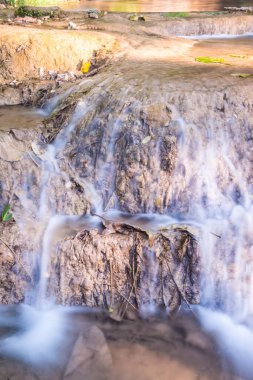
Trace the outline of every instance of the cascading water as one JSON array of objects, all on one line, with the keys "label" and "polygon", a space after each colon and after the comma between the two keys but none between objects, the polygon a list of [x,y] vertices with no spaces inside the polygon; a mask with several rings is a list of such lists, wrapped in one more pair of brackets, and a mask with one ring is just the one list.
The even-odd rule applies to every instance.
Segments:
[{"label": "cascading water", "polygon": [[[209,333],[213,334],[219,345],[222,352],[226,353],[232,360],[233,365],[241,376],[251,380],[253,371],[251,346],[253,342],[252,330],[249,326],[252,313],[252,229],[253,224],[252,187],[249,182],[251,166],[251,152],[242,151],[241,144],[243,137],[241,130],[234,127],[233,120],[228,121],[222,128],[218,125],[205,125],[200,129],[178,118],[177,125],[179,138],[178,143],[178,149],[179,153],[172,183],[172,195],[173,203],[172,215],[177,216],[186,223],[196,223],[201,230],[200,247],[202,266],[201,272],[202,282],[201,293],[202,303],[206,308],[200,307],[196,309],[202,324]],[[246,127],[244,133],[250,133]]]},{"label": "cascading water", "polygon": [[[49,354],[57,348],[64,330],[64,321],[62,309],[54,306],[55,286],[51,281],[57,239],[80,229],[88,230],[96,226],[100,226],[101,218],[90,215],[89,211],[94,212],[107,219],[118,221],[125,216],[118,211],[126,205],[115,191],[115,184],[118,180],[118,173],[125,166],[130,162],[127,172],[131,180],[129,187],[122,190],[135,193],[135,198],[141,198],[141,182],[148,173],[140,170],[129,158],[132,153],[136,161],[149,165],[152,179],[150,186],[139,203],[145,214],[128,217],[135,226],[145,225],[145,230],[153,232],[175,224],[194,225],[201,231],[201,237],[199,242],[202,268],[201,304],[206,308],[196,308],[196,312],[205,328],[216,336],[221,347],[234,359],[243,352],[241,345],[237,346],[237,351],[230,351],[228,337],[224,330],[228,329],[235,342],[243,336],[250,345],[252,341],[252,331],[237,322],[245,322],[252,312],[252,280],[251,276],[252,262],[251,258],[252,242],[251,233],[252,221],[252,189],[250,185],[250,152],[243,151],[240,143],[242,136],[241,130],[235,128],[233,116],[222,127],[212,122],[200,126],[185,121],[175,106],[170,105],[172,138],[166,142],[172,151],[175,144],[177,153],[174,168],[170,177],[169,194],[158,186],[161,167],[168,166],[164,159],[164,136],[168,132],[163,130],[156,141],[151,130],[146,127],[147,121],[144,116],[139,120],[134,120],[133,128],[135,137],[127,135],[126,140],[133,140],[136,145],[140,144],[144,151],[147,141],[152,145],[152,157],[145,158],[141,153],[129,148],[128,162],[118,162],[121,153],[117,143],[126,132],[129,114],[133,113],[133,118],[141,113],[144,96],[138,101],[134,96],[132,86],[120,90],[120,94],[130,99],[128,104],[122,106],[121,98],[108,100],[107,107],[100,106],[107,96],[94,92],[79,100],[71,117],[52,143],[48,145],[41,156],[41,184],[36,221],[39,227],[34,239],[40,243],[41,250],[38,268],[38,281],[31,294],[27,295],[27,302],[37,307],[24,306],[23,322],[25,326],[27,313],[31,314],[30,327],[21,335],[9,338],[0,345],[3,351],[35,363],[43,355],[44,349],[48,354],[43,360],[54,359]],[[154,290],[158,277],[158,264],[155,245],[146,248],[147,258],[146,263],[147,267],[146,274],[141,280],[148,285],[148,292],[143,291],[143,305],[140,305],[145,315],[154,311],[156,304]],[[83,185],[84,191],[83,198],[88,199],[89,207],[83,210],[84,215],[62,215],[62,205],[72,197],[68,192],[73,184],[72,174],[77,183]],[[86,135],[91,134],[102,125],[104,129],[100,145],[94,159],[91,146],[83,146],[82,142]],[[77,172],[74,177],[70,162],[69,167],[62,161],[66,150],[86,171],[84,176]],[[237,368],[247,379],[252,371],[251,359],[253,355],[249,351]],[[95,161],[95,173],[90,174],[85,161],[77,158],[80,150],[91,160]],[[80,145],[72,155],[71,136],[79,132]],[[63,182],[67,193],[59,200],[56,185]],[[29,220],[29,193],[22,201]],[[139,128],[143,128],[146,135],[139,139]],[[147,214],[162,209],[166,214]],[[76,92],[69,90],[64,96],[73,96]],[[138,210],[135,202],[131,198],[133,210]],[[53,107],[63,99],[52,100]],[[94,112],[94,104],[102,108]],[[139,170],[137,177],[133,174],[136,168]],[[48,339],[37,339],[40,334]],[[82,122],[86,127],[80,132]],[[75,91],[82,90],[80,85]],[[146,215],[147,221],[141,221]],[[28,345],[31,340],[35,345]],[[110,101],[114,104],[111,110]],[[240,371],[243,363],[244,370]]]},{"label": "cascading water", "polygon": [[[247,161],[247,152],[243,158],[240,146],[241,131],[234,131],[232,122],[221,128],[217,126],[203,126],[202,130],[179,119],[178,128],[179,132],[178,147],[179,153],[172,183],[172,213],[180,218],[196,223],[202,228],[201,251],[203,274],[203,283],[202,302],[212,307],[217,307],[242,319],[251,313],[251,286],[249,281],[250,267],[250,249],[252,242],[250,235],[250,230],[252,223],[252,205],[250,191],[250,187],[247,183],[247,177],[250,173],[249,161]],[[245,273],[245,264],[248,268]]]}]

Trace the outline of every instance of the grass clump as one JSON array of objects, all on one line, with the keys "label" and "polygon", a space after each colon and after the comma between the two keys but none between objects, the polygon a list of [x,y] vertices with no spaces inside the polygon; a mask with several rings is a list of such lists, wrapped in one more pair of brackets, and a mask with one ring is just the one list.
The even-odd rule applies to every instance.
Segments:
[{"label": "grass clump", "polygon": [[166,18],[181,18],[188,17],[189,15],[189,13],[187,12],[165,12],[167,13],[163,13],[162,16]]}]

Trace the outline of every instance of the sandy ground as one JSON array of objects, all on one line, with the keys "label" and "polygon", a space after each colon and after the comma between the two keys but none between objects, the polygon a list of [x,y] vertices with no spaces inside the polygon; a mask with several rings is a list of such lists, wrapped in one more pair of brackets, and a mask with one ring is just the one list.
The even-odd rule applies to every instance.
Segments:
[{"label": "sandy ground", "polygon": [[[224,77],[230,83],[243,80],[251,81],[251,78],[238,78],[237,73],[252,74],[253,52],[253,37],[245,37],[229,39],[224,38],[216,39],[199,40],[195,38],[189,39],[173,36],[181,26],[184,33],[193,34],[203,27],[204,21],[195,17],[191,21],[179,20],[168,22],[161,22],[161,16],[156,14],[146,16],[148,21],[135,23],[128,20],[126,15],[110,14],[100,20],[85,20],[72,13],[72,17],[59,21],[52,21],[41,26],[27,25],[23,26],[9,25],[0,25],[0,84],[7,84],[14,80],[20,81],[35,79],[40,79],[51,70],[61,73],[72,72],[78,76],[82,75],[80,69],[82,63],[93,59],[94,55],[101,54],[107,58],[114,56],[111,66],[113,72],[121,67],[131,75],[139,78],[139,73],[135,76],[135,72],[141,66],[142,76],[149,75],[153,64],[153,74],[174,77],[178,75],[182,79],[186,76],[193,75],[197,81],[199,76],[205,81],[209,76]],[[213,24],[213,32],[222,32],[225,25],[231,26],[230,31],[239,32],[243,30],[247,31],[248,25],[252,20],[251,16],[217,17],[217,22],[212,18],[206,18],[207,32]],[[224,59],[223,64],[207,64],[194,61],[199,56],[210,56]],[[75,20],[78,30],[66,30],[68,23],[71,19]]]},{"label": "sandy ground", "polygon": [[48,30],[37,28],[27,28],[16,26],[6,26],[0,26],[0,40],[1,58],[0,83],[13,80],[21,81],[27,79],[40,78],[41,74],[50,70],[54,70],[62,73],[70,71],[76,74],[81,74],[80,70],[82,61],[92,60],[93,52],[102,49],[108,51],[112,50],[115,42],[115,38],[109,35],[86,31],[72,31],[52,29]]}]

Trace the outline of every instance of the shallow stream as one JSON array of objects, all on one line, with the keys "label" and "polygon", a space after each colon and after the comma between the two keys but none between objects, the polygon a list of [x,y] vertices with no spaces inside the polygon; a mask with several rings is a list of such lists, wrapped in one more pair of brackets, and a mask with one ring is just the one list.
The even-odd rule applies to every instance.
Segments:
[{"label": "shallow stream", "polygon": [[45,118],[42,111],[32,107],[16,106],[0,106],[0,131],[8,131],[14,129],[35,128],[37,124]]}]

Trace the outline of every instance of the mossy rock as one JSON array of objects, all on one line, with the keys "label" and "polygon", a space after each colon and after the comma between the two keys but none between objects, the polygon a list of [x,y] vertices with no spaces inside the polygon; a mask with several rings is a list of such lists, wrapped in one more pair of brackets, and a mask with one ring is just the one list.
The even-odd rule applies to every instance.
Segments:
[{"label": "mossy rock", "polygon": [[61,9],[58,7],[41,7],[25,6],[21,6],[16,10],[15,15],[15,16],[24,17],[28,16],[30,17],[39,18],[44,17],[48,17],[48,16],[52,18],[56,16],[59,16],[61,12]]}]

